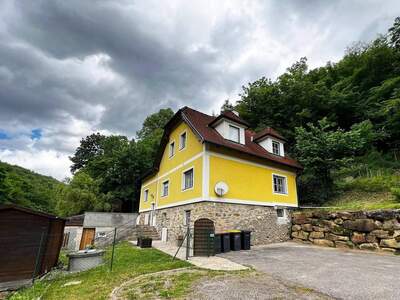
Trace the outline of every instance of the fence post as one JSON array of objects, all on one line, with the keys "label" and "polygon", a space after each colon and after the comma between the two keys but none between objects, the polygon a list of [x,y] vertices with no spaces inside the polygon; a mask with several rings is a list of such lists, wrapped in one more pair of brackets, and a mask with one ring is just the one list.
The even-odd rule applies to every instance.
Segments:
[{"label": "fence post", "polygon": [[189,258],[190,244],[190,227],[188,224],[187,229],[187,238],[186,253],[186,260],[190,259]]},{"label": "fence post", "polygon": [[110,266],[110,271],[112,271],[113,264],[114,254],[115,245],[116,237],[117,229],[115,226],[114,233],[113,244],[112,248],[112,252]]},{"label": "fence post", "polygon": [[41,251],[44,238],[45,231],[43,230],[41,234],[40,242],[39,245],[36,257],[34,271],[32,277],[32,283],[33,285],[36,276],[38,272],[39,265],[41,261],[40,259],[41,257]]}]

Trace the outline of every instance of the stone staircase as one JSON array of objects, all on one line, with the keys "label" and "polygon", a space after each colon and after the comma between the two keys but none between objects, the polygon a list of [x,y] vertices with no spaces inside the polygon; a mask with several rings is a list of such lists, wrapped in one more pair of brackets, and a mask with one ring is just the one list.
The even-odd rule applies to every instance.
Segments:
[{"label": "stone staircase", "polygon": [[133,229],[131,233],[128,238],[128,239],[132,240],[136,240],[139,236],[145,237],[149,237],[153,239],[154,240],[160,240],[160,236],[155,227],[154,226],[146,225],[136,225]]}]

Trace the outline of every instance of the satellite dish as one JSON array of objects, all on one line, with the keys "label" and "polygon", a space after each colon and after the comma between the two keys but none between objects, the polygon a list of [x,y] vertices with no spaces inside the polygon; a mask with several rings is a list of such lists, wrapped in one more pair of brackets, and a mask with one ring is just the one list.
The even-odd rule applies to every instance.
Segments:
[{"label": "satellite dish", "polygon": [[215,193],[220,197],[221,197],[227,193],[229,189],[227,184],[225,182],[219,181],[221,182],[216,183],[215,188]]}]

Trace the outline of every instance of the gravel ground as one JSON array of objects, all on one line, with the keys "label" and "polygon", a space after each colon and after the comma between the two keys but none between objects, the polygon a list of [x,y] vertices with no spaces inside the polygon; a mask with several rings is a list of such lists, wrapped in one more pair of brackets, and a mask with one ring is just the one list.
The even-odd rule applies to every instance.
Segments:
[{"label": "gravel ground", "polygon": [[327,299],[334,299],[310,289],[289,284],[265,274],[257,274],[244,277],[230,276],[219,277],[205,280],[198,283],[193,287],[193,293],[185,299],[212,300],[244,300],[249,299],[253,300],[260,299],[310,299],[314,300]]},{"label": "gravel ground", "polygon": [[257,271],[266,273],[276,278],[316,290],[339,299],[360,299],[365,300],[388,299],[400,300],[400,257],[392,254],[387,255],[357,250],[346,250],[335,248],[326,248],[288,242],[259,247],[255,247],[249,251],[233,251],[220,255],[241,264],[253,266]]}]

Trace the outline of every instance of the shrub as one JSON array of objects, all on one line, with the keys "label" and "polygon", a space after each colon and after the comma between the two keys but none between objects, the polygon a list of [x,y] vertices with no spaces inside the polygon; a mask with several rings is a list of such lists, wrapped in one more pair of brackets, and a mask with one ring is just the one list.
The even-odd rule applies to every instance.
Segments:
[{"label": "shrub", "polygon": [[391,188],[391,192],[393,196],[394,196],[396,201],[400,202],[400,187],[396,187],[398,188]]}]

